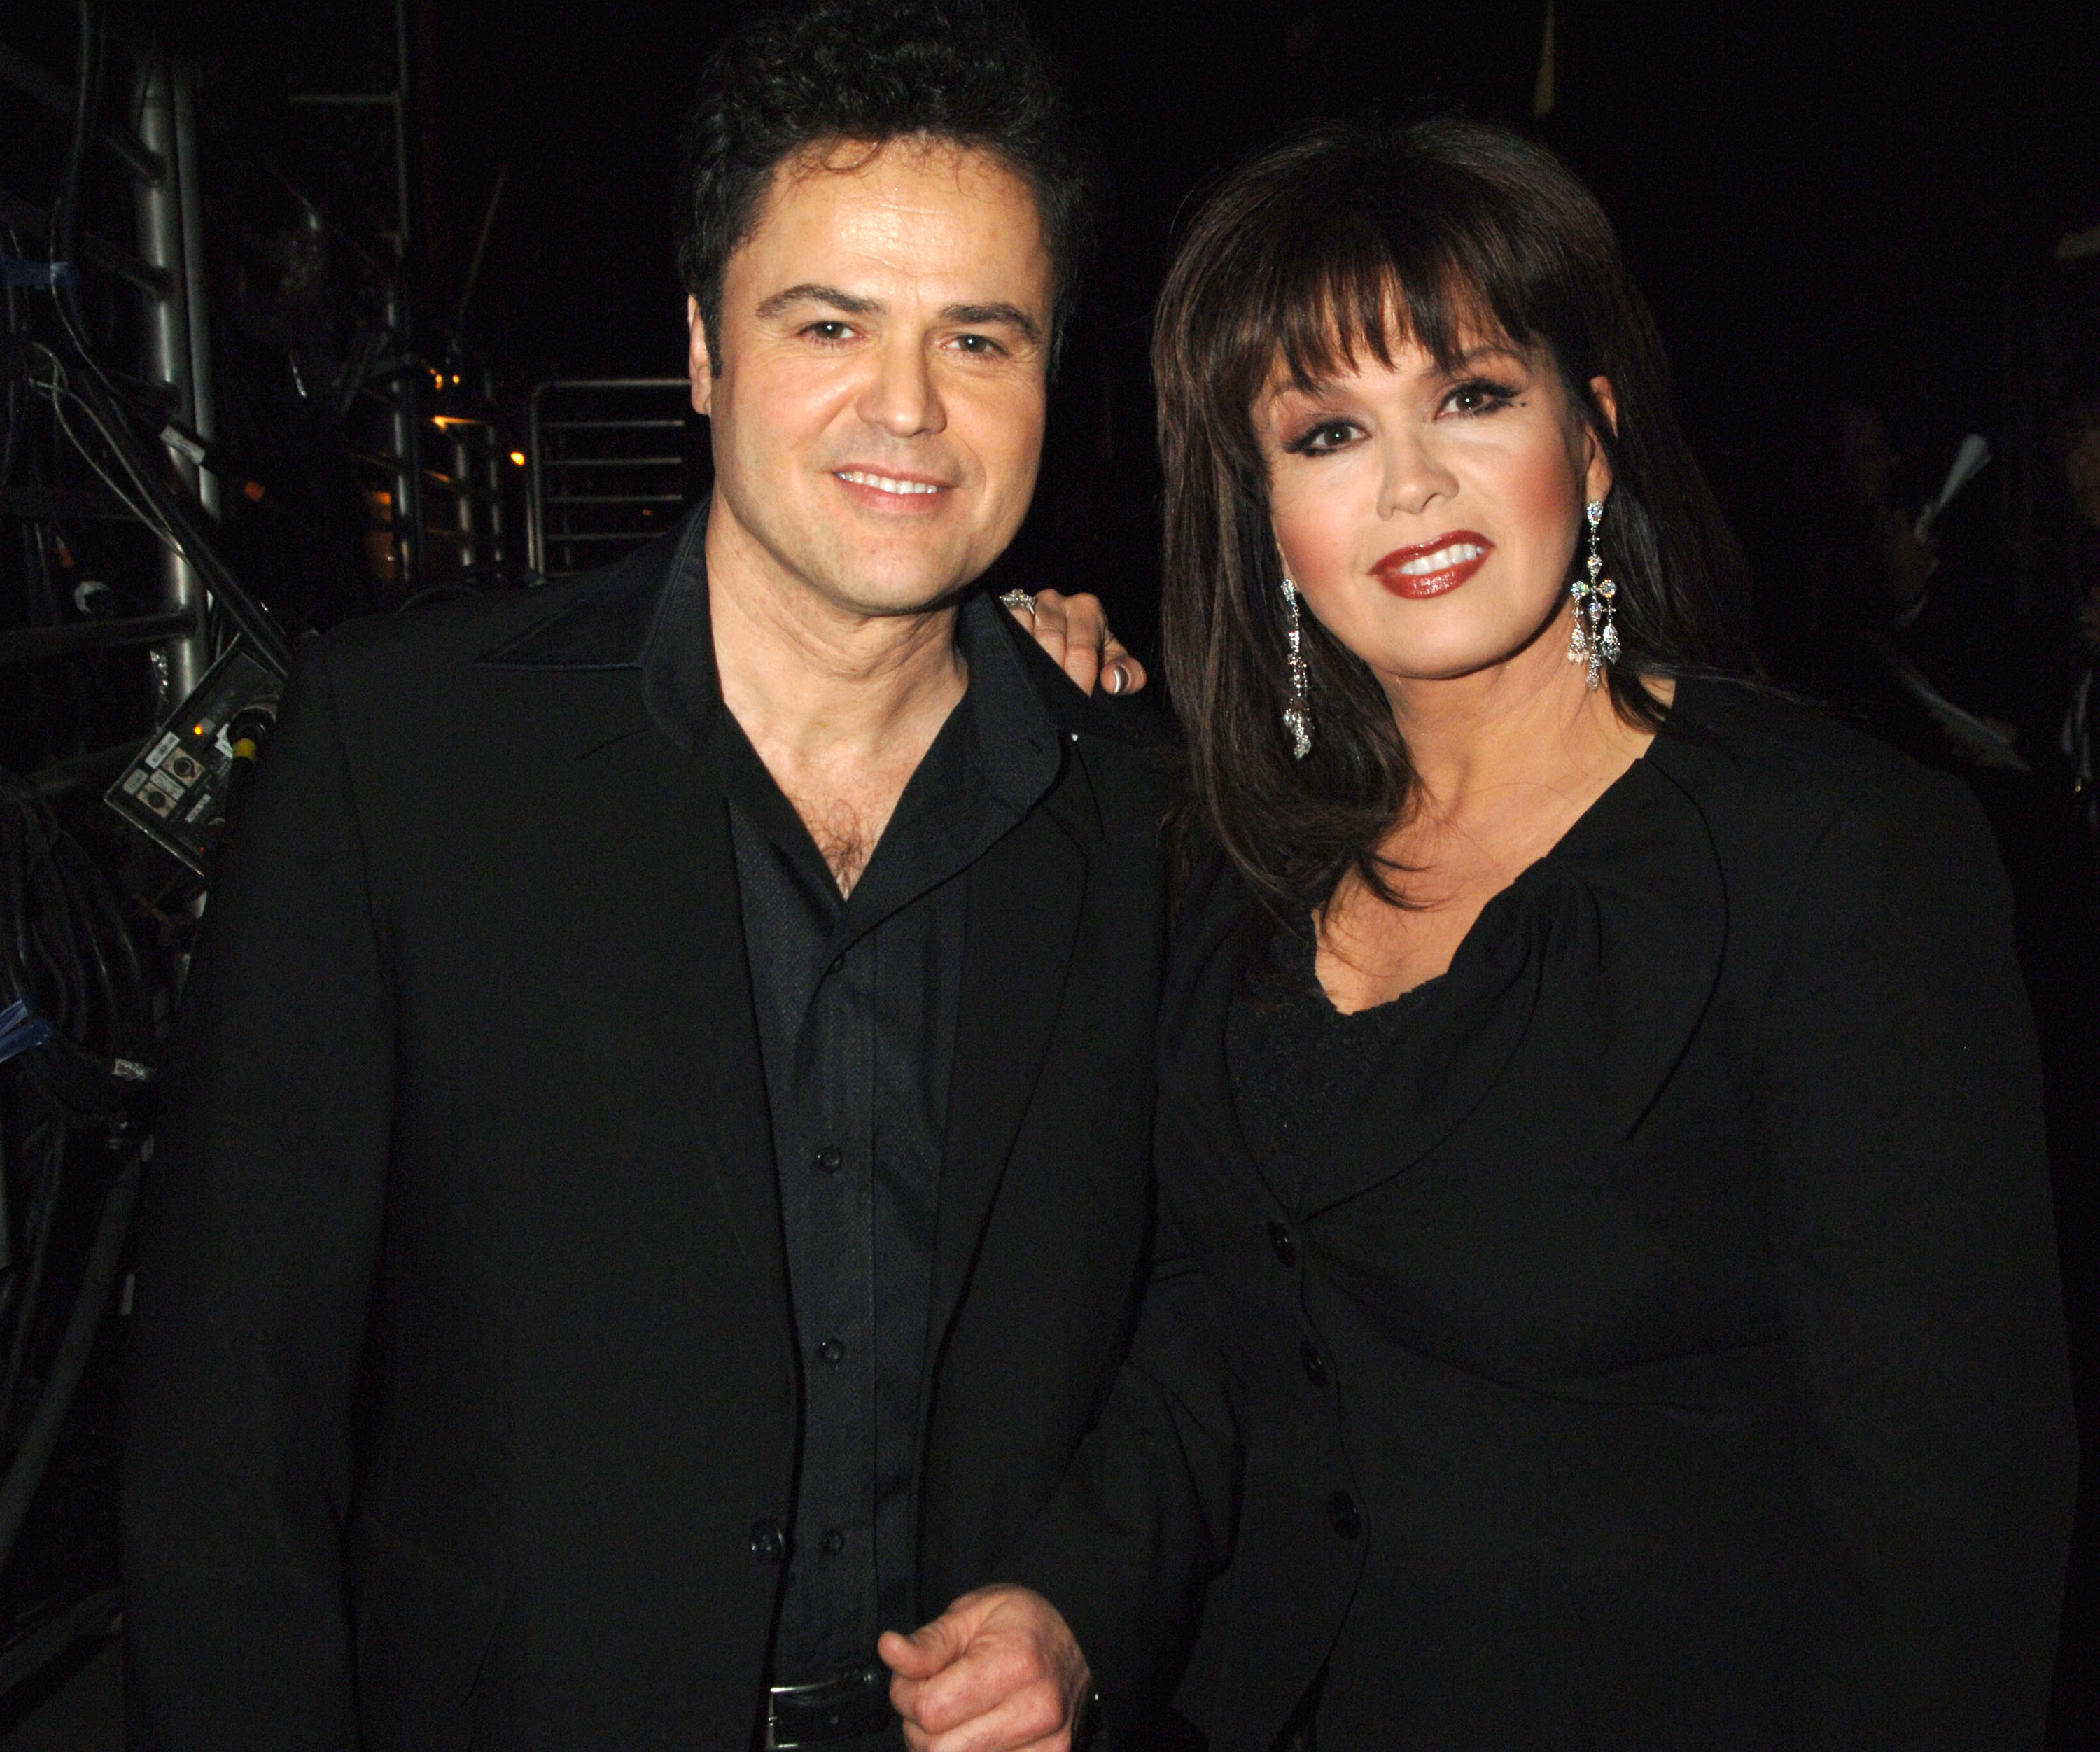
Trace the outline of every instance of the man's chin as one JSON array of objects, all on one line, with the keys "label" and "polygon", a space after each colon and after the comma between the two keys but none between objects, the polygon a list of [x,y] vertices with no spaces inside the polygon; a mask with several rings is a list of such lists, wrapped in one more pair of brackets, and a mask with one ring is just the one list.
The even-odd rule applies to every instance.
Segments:
[{"label": "man's chin", "polygon": [[883,564],[884,555],[872,554],[867,564],[836,563],[803,573],[813,589],[834,606],[855,614],[879,618],[910,617],[951,609],[968,593],[990,563],[977,563],[964,556],[943,556],[938,559],[914,558],[901,563]]}]

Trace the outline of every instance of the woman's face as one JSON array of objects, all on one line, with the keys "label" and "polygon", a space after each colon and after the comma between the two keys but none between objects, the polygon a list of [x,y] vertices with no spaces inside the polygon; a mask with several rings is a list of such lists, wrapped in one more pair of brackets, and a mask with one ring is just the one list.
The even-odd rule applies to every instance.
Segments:
[{"label": "woman's face", "polygon": [[[1534,647],[1564,617],[1586,500],[1606,498],[1612,479],[1602,448],[1548,358],[1488,342],[1471,347],[1453,373],[1411,340],[1393,348],[1391,369],[1371,361],[1308,395],[1279,376],[1255,406],[1253,421],[1268,464],[1273,526],[1285,563],[1312,612],[1388,686],[1464,676],[1500,665]],[[1608,379],[1590,385],[1608,418],[1615,408]]]}]

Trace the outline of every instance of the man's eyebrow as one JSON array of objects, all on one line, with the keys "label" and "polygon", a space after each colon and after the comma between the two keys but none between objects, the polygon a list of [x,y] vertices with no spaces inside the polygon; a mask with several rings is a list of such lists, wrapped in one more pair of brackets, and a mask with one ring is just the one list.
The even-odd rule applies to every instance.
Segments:
[{"label": "man's eyebrow", "polygon": [[814,283],[804,283],[782,290],[768,297],[757,307],[756,314],[760,320],[769,320],[799,304],[818,304],[853,316],[879,315],[884,307],[878,300],[854,295],[836,288]]},{"label": "man's eyebrow", "polygon": [[942,313],[944,321],[972,326],[1004,325],[1015,330],[1030,343],[1039,343],[1042,338],[1038,324],[1026,313],[1011,303],[997,302],[984,304],[965,304],[948,306]]}]

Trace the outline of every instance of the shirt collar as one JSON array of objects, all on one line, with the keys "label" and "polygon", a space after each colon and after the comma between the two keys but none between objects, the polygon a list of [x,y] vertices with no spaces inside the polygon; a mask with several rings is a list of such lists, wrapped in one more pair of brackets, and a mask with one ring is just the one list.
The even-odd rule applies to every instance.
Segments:
[{"label": "shirt collar", "polygon": [[[1001,607],[982,590],[964,600],[956,617],[955,639],[968,669],[966,691],[909,783],[866,872],[842,909],[841,923],[867,928],[928,888],[967,867],[1044,797],[1059,777],[1064,759],[1060,728],[1016,641],[1022,637]],[[682,536],[640,657],[644,702],[660,730],[697,759],[750,822],[810,876],[828,876],[805,827],[721,699],[708,604],[703,509],[691,518]]]}]

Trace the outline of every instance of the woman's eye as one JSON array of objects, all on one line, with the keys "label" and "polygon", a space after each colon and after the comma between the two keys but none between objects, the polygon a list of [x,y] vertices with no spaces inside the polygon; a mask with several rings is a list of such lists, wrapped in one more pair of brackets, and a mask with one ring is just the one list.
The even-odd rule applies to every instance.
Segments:
[{"label": "woman's eye", "polygon": [[1476,382],[1459,385],[1450,392],[1446,404],[1459,413],[1475,414],[1491,413],[1511,404],[1515,399],[1515,391],[1508,386],[1485,382]]},{"label": "woman's eye", "polygon": [[1292,453],[1313,455],[1330,452],[1346,444],[1356,434],[1356,427],[1349,421],[1336,420],[1325,421],[1313,426],[1291,440],[1285,448]]}]

